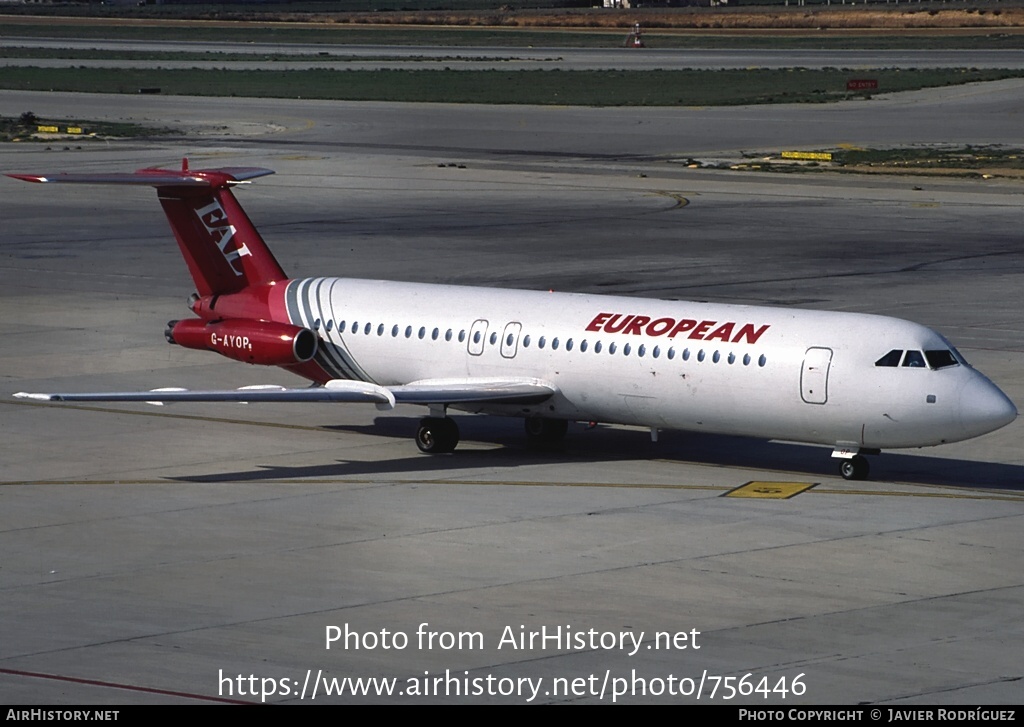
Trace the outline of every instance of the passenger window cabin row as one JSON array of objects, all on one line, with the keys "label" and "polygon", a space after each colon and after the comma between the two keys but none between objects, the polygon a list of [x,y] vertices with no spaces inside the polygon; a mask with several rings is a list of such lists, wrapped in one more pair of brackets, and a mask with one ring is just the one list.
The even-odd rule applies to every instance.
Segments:
[{"label": "passenger window cabin row", "polygon": [[[755,362],[750,353],[740,356],[732,351],[724,353],[718,349],[711,352],[699,348],[694,354],[688,346],[678,353],[674,346],[663,347],[656,345],[611,342],[567,339],[563,342],[557,337],[538,336],[535,340],[529,333],[520,337],[520,344],[523,349],[532,348],[572,351],[578,348],[579,352],[591,351],[597,355],[605,351],[610,355],[620,354],[624,356],[636,355],[639,359],[649,356],[653,359],[665,358],[673,361],[677,356],[684,362],[694,357],[698,363],[710,359],[714,363],[725,361],[730,365],[740,361],[744,367]],[[410,325],[403,328],[397,324],[392,325],[389,331],[384,323],[377,324],[339,321],[336,330],[341,333],[384,336],[388,332],[392,338],[404,337],[435,341],[442,339],[448,343],[454,339],[461,343],[466,343],[468,334],[465,328],[456,332],[450,328],[443,332],[437,327],[430,330],[423,326],[417,329]],[[476,330],[472,335],[472,344],[481,345],[485,334]],[[498,344],[499,334],[493,330],[486,338],[491,346]],[[516,343],[514,334],[507,334],[504,344],[510,348]],[[756,360],[758,367],[765,367],[768,358],[762,353]],[[335,328],[334,321],[328,320],[323,327],[328,334]],[[313,325],[313,330],[320,330],[321,322],[318,318]]]}]

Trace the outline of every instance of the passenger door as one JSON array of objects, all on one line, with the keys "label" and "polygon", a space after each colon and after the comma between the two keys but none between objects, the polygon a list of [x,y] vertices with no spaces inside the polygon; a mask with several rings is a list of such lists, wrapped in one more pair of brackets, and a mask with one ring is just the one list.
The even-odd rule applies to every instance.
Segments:
[{"label": "passenger door", "polygon": [[486,340],[486,335],[488,328],[488,321],[484,319],[479,319],[473,322],[470,332],[467,345],[469,355],[478,356],[483,352]]},{"label": "passenger door", "polygon": [[812,347],[806,351],[801,374],[801,395],[804,402],[810,404],[826,404],[828,395],[827,390],[830,363],[833,353],[832,348]]},{"label": "passenger door", "polygon": [[517,352],[518,342],[522,324],[518,322],[509,322],[506,326],[502,335],[501,346],[500,350],[502,357],[509,359],[514,358]]}]

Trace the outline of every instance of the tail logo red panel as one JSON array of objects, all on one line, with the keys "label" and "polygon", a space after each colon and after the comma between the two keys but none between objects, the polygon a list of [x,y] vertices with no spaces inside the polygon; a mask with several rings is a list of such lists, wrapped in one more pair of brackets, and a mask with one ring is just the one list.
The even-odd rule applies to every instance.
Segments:
[{"label": "tail logo red panel", "polygon": [[210,204],[195,210],[201,222],[236,276],[242,276],[243,272],[237,265],[237,261],[244,256],[251,256],[251,252],[243,242],[236,249],[228,250],[229,245],[236,234],[236,228],[228,222],[226,213],[218,200],[214,199]]}]

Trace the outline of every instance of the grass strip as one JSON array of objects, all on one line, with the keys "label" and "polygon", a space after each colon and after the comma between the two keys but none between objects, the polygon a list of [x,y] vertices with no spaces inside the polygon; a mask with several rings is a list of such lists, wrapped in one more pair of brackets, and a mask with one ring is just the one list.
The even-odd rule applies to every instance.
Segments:
[{"label": "grass strip", "polygon": [[206,69],[115,69],[93,68],[42,69],[31,67],[6,69],[0,76],[0,89],[133,94],[143,92],[181,95],[259,97],[414,102],[598,106],[699,106],[833,101],[865,94],[847,92],[846,83],[853,78],[872,78],[878,81],[877,92],[894,92],[1024,76],[1024,71],[963,69],[884,69],[878,70],[798,69],[658,71],[503,71],[361,70],[245,71]]},{"label": "grass strip", "polygon": [[819,153],[822,159],[802,160],[751,152],[743,154],[747,161],[736,163],[704,163],[690,161],[707,168],[728,168],[737,170],[779,173],[813,173],[830,172],[900,174],[976,178],[1006,177],[1019,179],[1024,178],[1024,148],[1000,145],[962,145],[923,144],[913,146],[875,149],[869,148],[846,147]]},{"label": "grass strip", "polygon": [[157,135],[179,133],[172,128],[158,128],[123,122],[110,122],[75,119],[57,119],[38,117],[29,110],[17,118],[9,117],[0,117],[0,142],[36,140],[47,141],[50,134],[64,141],[75,140],[86,140],[96,138],[114,138],[151,137]]},{"label": "grass strip", "polygon": [[931,146],[878,149],[844,149],[833,153],[833,161],[835,166],[858,166],[892,168],[912,170],[931,169],[956,169],[965,170],[998,169],[1019,170],[1024,168],[1024,149],[989,145],[967,145],[956,147],[941,147]]}]

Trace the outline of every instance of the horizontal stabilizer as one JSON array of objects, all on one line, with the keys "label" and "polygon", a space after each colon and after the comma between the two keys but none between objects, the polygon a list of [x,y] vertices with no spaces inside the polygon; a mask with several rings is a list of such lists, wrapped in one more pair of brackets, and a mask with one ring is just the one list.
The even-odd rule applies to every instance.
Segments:
[{"label": "horizontal stabilizer", "polygon": [[287,277],[233,194],[232,187],[275,172],[269,169],[254,167],[232,167],[192,170],[184,158],[180,169],[144,168],[131,173],[108,173],[8,174],[11,178],[34,183],[65,183],[111,185],[137,185],[154,187],[200,297],[237,293],[246,288],[285,280]]},{"label": "horizontal stabilizer", "polygon": [[225,168],[198,170],[185,170],[181,171],[152,168],[142,169],[132,173],[115,173],[101,174],[79,173],[35,174],[7,174],[7,176],[24,181],[38,183],[70,183],[93,184],[138,185],[158,187],[175,186],[215,187],[237,184],[274,173],[273,170],[255,167],[229,167]]}]

